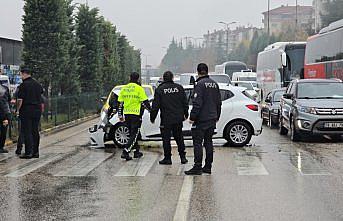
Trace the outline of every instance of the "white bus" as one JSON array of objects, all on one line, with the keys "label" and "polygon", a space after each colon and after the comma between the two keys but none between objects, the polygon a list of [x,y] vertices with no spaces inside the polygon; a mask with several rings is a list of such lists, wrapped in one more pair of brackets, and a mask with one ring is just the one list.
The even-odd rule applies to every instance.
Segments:
[{"label": "white bus", "polygon": [[232,74],[235,72],[240,72],[243,70],[247,70],[247,66],[245,63],[238,61],[228,61],[230,62],[226,62],[220,65],[216,65],[215,68],[215,73],[218,74],[225,74],[229,76],[232,81]]},{"label": "white bus", "polygon": [[305,54],[306,42],[277,42],[266,47],[264,51],[263,51],[258,54],[257,65],[257,81],[262,90],[261,91],[261,98],[266,95],[271,91],[278,88],[287,87],[290,81],[294,79],[299,79],[303,78],[304,68],[304,58]]}]

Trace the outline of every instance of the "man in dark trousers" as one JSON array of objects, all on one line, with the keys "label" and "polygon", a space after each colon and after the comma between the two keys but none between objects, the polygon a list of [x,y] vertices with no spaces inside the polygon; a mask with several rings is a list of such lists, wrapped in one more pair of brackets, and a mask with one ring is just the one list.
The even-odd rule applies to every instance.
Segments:
[{"label": "man in dark trousers", "polygon": [[[216,122],[220,119],[222,101],[221,103],[221,96],[218,84],[208,77],[208,65],[202,63],[197,66],[198,78],[196,84],[194,88],[193,101],[193,107],[190,114],[190,120],[189,120],[192,125],[192,134],[194,149],[194,164],[193,168],[185,172],[186,175],[201,175],[202,173],[206,173],[211,174],[211,171],[213,159],[213,145],[212,138],[214,131],[216,127]],[[203,144],[206,151],[205,167],[202,167],[203,153]]]},{"label": "man in dark trousers", "polygon": [[6,86],[0,85],[0,153],[8,153],[8,150],[4,149],[7,134],[7,130],[10,118],[11,117],[9,103],[10,97],[8,88]]},{"label": "man in dark trousers", "polygon": [[132,149],[135,149],[134,158],[140,158],[144,155],[139,151],[139,147],[137,143],[137,140],[139,136],[142,118],[141,120],[142,106],[150,112],[151,108],[148,99],[143,87],[140,86],[139,79],[139,73],[133,72],[130,76],[130,83],[124,86],[121,90],[119,94],[118,101],[119,105],[118,112],[118,116],[121,122],[125,122],[129,129],[130,135],[128,143],[124,149],[121,158],[128,161],[133,159],[132,158],[129,153],[130,153]]},{"label": "man in dark trousers", "polygon": [[188,100],[184,90],[182,86],[173,82],[173,72],[168,71],[163,74],[163,83],[156,89],[155,94],[154,100],[152,106],[152,110],[150,116],[151,122],[154,123],[157,116],[159,109],[161,112],[161,123],[160,128],[163,141],[164,159],[158,162],[163,165],[172,165],[171,154],[171,136],[172,134],[178,146],[178,150],[182,164],[186,164],[188,161],[186,158],[185,146],[183,137],[182,133],[183,123],[188,117]]},{"label": "man in dark trousers", "polygon": [[39,145],[40,141],[39,130],[39,125],[42,112],[42,100],[41,96],[43,92],[42,86],[34,79],[31,76],[29,69],[25,68],[21,68],[21,76],[23,83],[19,86],[18,97],[18,106],[19,114],[21,122],[21,126],[23,127],[22,131],[24,134],[25,150],[25,154],[21,155],[20,158],[25,159],[35,158],[39,158]]}]

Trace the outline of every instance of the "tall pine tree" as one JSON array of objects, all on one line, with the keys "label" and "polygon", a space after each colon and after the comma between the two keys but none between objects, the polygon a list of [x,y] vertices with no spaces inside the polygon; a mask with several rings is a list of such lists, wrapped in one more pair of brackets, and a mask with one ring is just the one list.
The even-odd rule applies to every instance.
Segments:
[{"label": "tall pine tree", "polygon": [[29,67],[33,73],[34,77],[44,86],[46,95],[54,95],[60,93],[59,82],[64,73],[68,57],[67,36],[67,31],[68,27],[67,22],[67,16],[65,8],[64,0],[25,0],[23,22],[23,41],[24,47],[22,56],[25,66]]}]

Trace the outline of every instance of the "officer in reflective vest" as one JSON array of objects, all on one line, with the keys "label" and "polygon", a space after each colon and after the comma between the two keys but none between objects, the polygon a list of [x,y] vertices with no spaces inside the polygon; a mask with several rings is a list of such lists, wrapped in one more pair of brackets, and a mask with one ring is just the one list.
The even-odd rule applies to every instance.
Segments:
[{"label": "officer in reflective vest", "polygon": [[149,112],[151,108],[146,94],[143,87],[140,86],[139,79],[139,73],[133,72],[130,76],[130,83],[124,86],[121,90],[119,94],[118,101],[119,105],[118,112],[118,116],[121,122],[125,122],[129,129],[130,133],[129,141],[123,151],[121,158],[128,161],[133,159],[132,158],[129,153],[130,153],[132,149],[135,149],[134,154],[134,158],[140,158],[144,155],[139,151],[139,147],[137,141],[140,132],[141,122],[141,110],[142,106],[146,108]]}]

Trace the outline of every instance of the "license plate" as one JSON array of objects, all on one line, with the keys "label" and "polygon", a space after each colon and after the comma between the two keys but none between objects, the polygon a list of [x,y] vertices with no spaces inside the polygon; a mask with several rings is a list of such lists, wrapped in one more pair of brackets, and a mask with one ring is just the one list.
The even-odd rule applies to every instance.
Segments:
[{"label": "license plate", "polygon": [[324,126],[326,128],[343,128],[343,123],[336,123],[332,122],[334,123],[325,123]]}]

